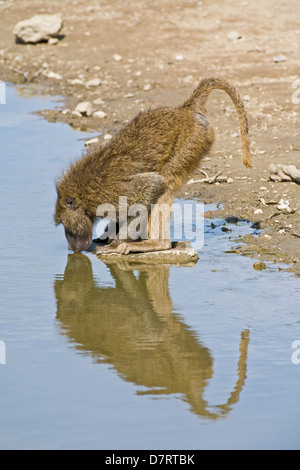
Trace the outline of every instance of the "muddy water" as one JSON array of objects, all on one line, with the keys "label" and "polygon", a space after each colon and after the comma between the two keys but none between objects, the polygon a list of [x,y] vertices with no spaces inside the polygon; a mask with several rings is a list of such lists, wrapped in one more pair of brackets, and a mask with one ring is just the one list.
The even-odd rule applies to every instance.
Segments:
[{"label": "muddy water", "polygon": [[300,448],[300,406],[299,399],[300,371],[299,356],[291,344],[300,338],[300,280],[269,263],[264,271],[253,270],[253,260],[229,252],[239,243],[239,236],[252,230],[248,223],[226,224],[224,229],[224,220],[205,221],[205,244],[199,251],[199,260],[194,266],[136,266],[126,263],[110,264],[102,262],[91,253],[77,254],[68,253],[62,229],[54,227],[52,220],[55,199],[54,180],[71,159],[82,154],[84,134],[75,132],[65,124],[49,123],[30,112],[56,106],[56,101],[44,95],[28,93],[25,89],[8,87],[7,104],[0,107],[1,248],[0,381],[0,447],[23,449],[137,449]]}]

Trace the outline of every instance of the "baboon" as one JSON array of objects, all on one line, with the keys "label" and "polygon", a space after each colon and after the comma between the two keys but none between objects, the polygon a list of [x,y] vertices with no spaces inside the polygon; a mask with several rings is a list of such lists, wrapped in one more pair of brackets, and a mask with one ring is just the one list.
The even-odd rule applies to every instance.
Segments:
[{"label": "baboon", "polygon": [[[206,116],[207,112],[205,106],[208,96],[214,89],[220,89],[227,93],[235,106],[239,119],[242,147],[242,162],[247,167],[251,167],[250,145],[247,117],[243,103],[235,88],[224,77],[203,78],[189,98],[177,107],[160,107],[139,113],[133,120],[123,126],[109,142],[91,151],[73,163],[62,175],[56,185],[57,193],[55,216],[56,225],[63,223],[69,249],[76,251],[87,250],[92,242],[92,232],[98,206],[111,203],[116,209],[116,222],[120,225],[118,205],[120,196],[127,196],[128,206],[138,203],[150,210],[147,222],[150,235],[154,224],[161,223],[161,218],[154,213],[161,206],[171,212],[174,195],[187,181],[189,176],[199,165],[200,161],[209,151],[214,140],[214,131]],[[122,239],[117,235],[112,242],[101,248],[104,252],[116,252],[122,254],[133,252],[143,252],[170,249],[170,238],[163,237],[159,228],[159,236],[141,240]]]}]

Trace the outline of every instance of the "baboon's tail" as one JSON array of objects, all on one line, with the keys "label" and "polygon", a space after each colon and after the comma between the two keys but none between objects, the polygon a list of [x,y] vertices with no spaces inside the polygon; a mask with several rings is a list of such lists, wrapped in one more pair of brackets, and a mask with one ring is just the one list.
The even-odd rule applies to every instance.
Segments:
[{"label": "baboon's tail", "polygon": [[209,94],[216,89],[220,89],[226,92],[234,103],[238,116],[239,120],[242,144],[242,152],[243,156],[242,161],[245,166],[250,168],[251,166],[250,141],[248,131],[248,121],[244,105],[239,95],[234,87],[226,80],[220,77],[212,77],[210,78],[203,78],[190,97],[190,98],[185,101],[182,106],[192,108],[197,112],[198,107],[205,106],[205,104]]}]

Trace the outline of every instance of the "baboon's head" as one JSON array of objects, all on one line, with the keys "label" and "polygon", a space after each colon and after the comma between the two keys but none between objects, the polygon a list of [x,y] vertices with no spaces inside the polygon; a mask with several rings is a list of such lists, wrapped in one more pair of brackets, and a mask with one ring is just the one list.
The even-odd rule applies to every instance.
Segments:
[{"label": "baboon's head", "polygon": [[58,184],[57,187],[57,199],[54,218],[56,225],[64,224],[65,234],[68,244],[68,248],[76,252],[84,251],[88,249],[92,241],[93,222],[91,218],[87,213],[80,199],[73,194],[66,193]]}]

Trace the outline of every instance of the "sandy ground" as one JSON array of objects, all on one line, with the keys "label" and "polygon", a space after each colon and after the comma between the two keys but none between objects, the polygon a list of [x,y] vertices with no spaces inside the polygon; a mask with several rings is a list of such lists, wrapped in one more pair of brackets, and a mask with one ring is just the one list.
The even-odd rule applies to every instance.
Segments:
[{"label": "sandy ground", "polygon": [[[99,130],[99,140],[103,141],[104,135],[115,133],[125,121],[141,110],[161,104],[174,105],[183,102],[203,76],[223,75],[236,86],[244,100],[249,118],[253,167],[250,171],[241,165],[241,150],[237,117],[231,101],[224,93],[217,91],[212,94],[208,103],[209,117],[216,130],[216,142],[209,156],[204,159],[201,167],[209,177],[221,173],[216,183],[194,183],[183,188],[182,195],[196,197],[207,203],[216,202],[222,203],[222,212],[209,214],[222,217],[232,216],[260,223],[264,230],[259,237],[248,236],[238,252],[248,254],[257,259],[287,262],[289,270],[300,274],[300,186],[294,183],[275,183],[269,180],[269,164],[274,163],[300,166],[299,118],[300,78],[299,72],[300,54],[300,0],[256,0],[240,1],[226,0],[180,1],[154,0],[150,2],[127,0],[68,0],[47,2],[43,0],[2,0],[0,6],[0,79],[16,83],[45,84],[45,92],[61,95],[66,99],[57,110],[44,112],[46,119],[65,121],[79,130],[94,129]],[[11,30],[17,22],[39,13],[61,13],[65,22],[57,44],[18,44]],[[94,111],[104,111],[107,116],[103,118],[73,116],[64,109],[73,111],[78,102],[87,100],[92,103]],[[286,214],[276,208],[281,199],[288,200],[293,212]],[[96,87],[86,87],[85,82],[98,77],[102,83]],[[195,181],[205,177],[201,172],[191,176]],[[278,62],[273,59],[281,55],[285,60]],[[74,79],[81,80],[80,84],[71,84]]]}]

